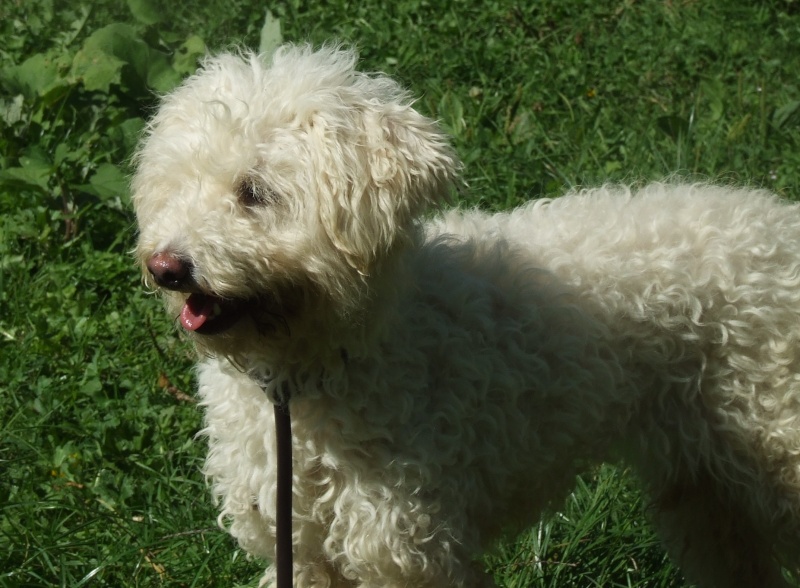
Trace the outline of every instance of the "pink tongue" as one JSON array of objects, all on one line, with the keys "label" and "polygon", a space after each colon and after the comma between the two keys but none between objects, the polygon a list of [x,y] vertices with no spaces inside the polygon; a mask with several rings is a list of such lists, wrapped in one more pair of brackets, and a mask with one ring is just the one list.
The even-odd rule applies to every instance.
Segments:
[{"label": "pink tongue", "polygon": [[180,319],[181,324],[187,331],[195,331],[201,327],[213,314],[214,302],[214,298],[203,294],[191,294],[187,300],[181,312]]}]

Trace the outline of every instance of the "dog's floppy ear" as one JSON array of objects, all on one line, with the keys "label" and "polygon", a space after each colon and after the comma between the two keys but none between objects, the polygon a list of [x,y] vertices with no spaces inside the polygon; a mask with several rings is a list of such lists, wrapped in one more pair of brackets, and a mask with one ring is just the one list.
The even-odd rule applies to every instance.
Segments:
[{"label": "dog's floppy ear", "polygon": [[[326,135],[329,149],[336,149],[337,169],[346,179],[343,186],[340,176],[339,184],[320,209],[322,224],[330,240],[352,268],[367,276],[375,262],[395,245],[408,239],[414,225],[414,219],[424,213],[427,208],[447,200],[460,170],[460,164],[447,139],[435,122],[422,115],[409,105],[398,102],[383,102],[375,98],[365,101],[350,112],[355,129],[325,128],[325,121],[316,121],[314,132]],[[329,177],[329,182],[336,182],[335,178]]]}]

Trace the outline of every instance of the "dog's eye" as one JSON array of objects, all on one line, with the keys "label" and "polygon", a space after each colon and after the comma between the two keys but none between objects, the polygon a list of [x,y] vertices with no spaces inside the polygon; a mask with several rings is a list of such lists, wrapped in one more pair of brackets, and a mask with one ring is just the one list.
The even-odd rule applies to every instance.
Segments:
[{"label": "dog's eye", "polygon": [[277,200],[277,196],[271,189],[251,179],[245,179],[238,183],[235,190],[237,198],[242,205],[249,208],[267,204],[274,204]]},{"label": "dog's eye", "polygon": [[236,194],[240,203],[247,207],[257,206],[260,202],[255,185],[250,181],[240,181],[236,188]]}]

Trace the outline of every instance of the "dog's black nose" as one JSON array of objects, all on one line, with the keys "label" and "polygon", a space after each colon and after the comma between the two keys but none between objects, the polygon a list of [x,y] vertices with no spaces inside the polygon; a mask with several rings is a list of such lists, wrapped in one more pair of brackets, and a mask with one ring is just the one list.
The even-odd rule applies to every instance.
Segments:
[{"label": "dog's black nose", "polygon": [[166,252],[157,252],[147,262],[146,266],[158,286],[173,290],[183,290],[189,288],[193,282],[191,273],[192,265],[189,261],[183,259],[172,253]]}]

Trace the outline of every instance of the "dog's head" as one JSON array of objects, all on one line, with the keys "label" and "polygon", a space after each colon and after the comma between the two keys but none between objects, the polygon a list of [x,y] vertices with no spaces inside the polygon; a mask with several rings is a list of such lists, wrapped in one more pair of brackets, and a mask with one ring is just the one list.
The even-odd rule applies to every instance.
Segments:
[{"label": "dog's head", "polygon": [[413,109],[399,85],[383,75],[368,75],[355,70],[357,55],[349,49],[286,46],[278,50],[268,63],[253,54],[226,54],[208,59],[199,71],[165,99],[150,123],[134,162],[133,201],[140,229],[136,253],[148,283],[164,290],[168,308],[179,316],[183,328],[198,334],[214,336],[245,318],[264,330],[314,310],[344,314],[355,311],[369,293],[371,277],[413,237],[416,218],[431,204],[445,199],[460,165],[436,124]]}]

